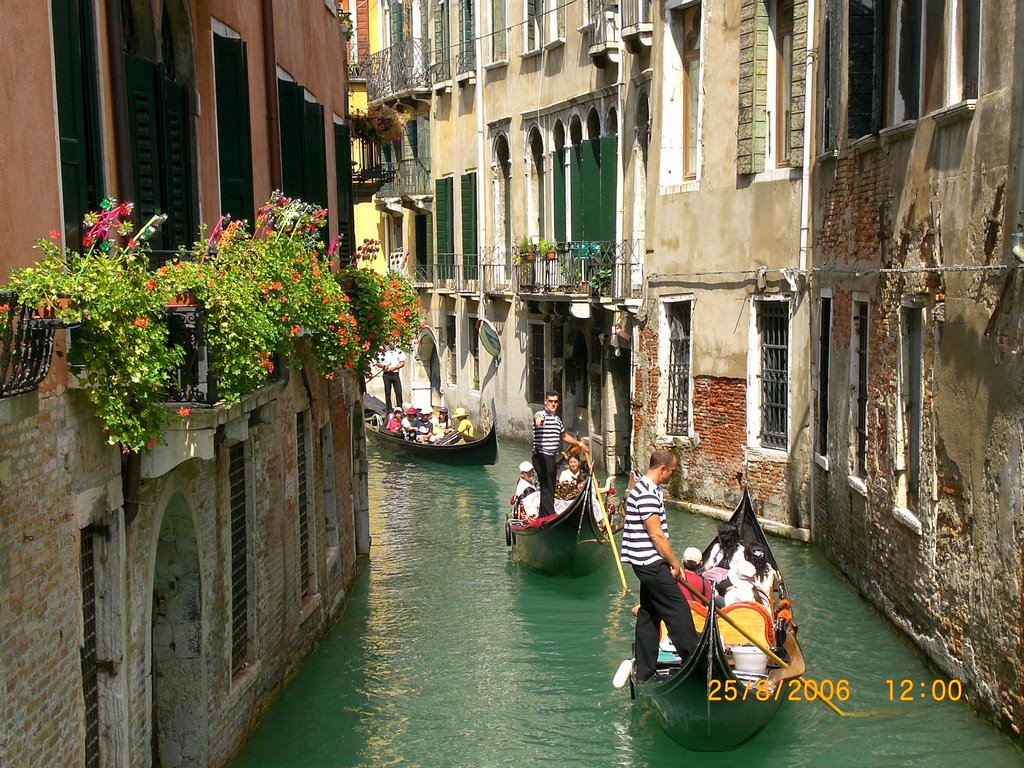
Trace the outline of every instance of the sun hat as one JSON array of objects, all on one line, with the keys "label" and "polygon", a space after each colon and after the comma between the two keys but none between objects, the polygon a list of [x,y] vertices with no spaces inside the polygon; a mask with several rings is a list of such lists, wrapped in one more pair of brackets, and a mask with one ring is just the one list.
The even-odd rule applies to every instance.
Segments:
[{"label": "sun hat", "polygon": [[683,553],[683,561],[686,563],[700,563],[702,560],[702,552],[695,547],[687,547]]},{"label": "sun hat", "polygon": [[417,409],[413,407],[409,407],[405,412],[407,416],[413,416],[417,413]]},{"label": "sun hat", "polygon": [[443,406],[439,408],[439,413],[444,414],[448,414],[448,412],[449,412],[447,407]]},{"label": "sun hat", "polygon": [[467,417],[468,413],[464,407],[459,407],[455,410],[454,415],[456,417]]},{"label": "sun hat", "polygon": [[522,461],[519,466],[519,472],[530,472],[534,470],[532,463],[528,461]]}]

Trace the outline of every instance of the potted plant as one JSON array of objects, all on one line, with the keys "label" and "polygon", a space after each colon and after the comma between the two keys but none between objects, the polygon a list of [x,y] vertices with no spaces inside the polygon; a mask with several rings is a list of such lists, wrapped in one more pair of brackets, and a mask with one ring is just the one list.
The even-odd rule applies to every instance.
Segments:
[{"label": "potted plant", "polygon": [[351,137],[355,139],[378,144],[400,143],[406,122],[406,116],[393,107],[385,104],[376,104],[369,106],[366,112],[355,111],[350,114]]},{"label": "potted plant", "polygon": [[537,250],[537,245],[527,236],[525,235],[519,238],[514,259],[515,263],[532,262],[535,258]]},{"label": "potted plant", "polygon": [[538,246],[538,251],[544,254],[547,260],[552,261],[557,258],[557,250],[558,246],[557,241],[552,240],[548,240],[542,237],[539,241]]}]

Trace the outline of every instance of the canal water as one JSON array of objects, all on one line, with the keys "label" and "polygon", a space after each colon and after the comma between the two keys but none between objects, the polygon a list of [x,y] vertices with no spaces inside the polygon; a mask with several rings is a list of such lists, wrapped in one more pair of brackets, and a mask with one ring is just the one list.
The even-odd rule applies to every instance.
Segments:
[{"label": "canal water", "polygon": [[[357,582],[344,614],[284,691],[234,762],[235,768],[296,766],[380,768],[491,768],[499,766],[653,767],[699,764],[703,766],[839,766],[843,768],[909,766],[1021,766],[1024,755],[963,704],[931,700],[949,687],[810,546],[778,539],[771,542],[791,590],[810,678],[848,684],[849,700],[837,703],[849,716],[841,718],[819,701],[796,701],[786,704],[768,729],[735,751],[716,754],[690,754],[668,739],[649,714],[637,710],[625,689],[613,690],[610,679],[630,648],[637,583],[627,569],[631,593],[623,596],[613,562],[581,580],[557,579],[529,572],[513,563],[504,539],[504,517],[525,446],[503,443],[500,463],[493,467],[452,468],[382,455],[371,446],[370,483],[372,549],[370,563]],[[713,534],[715,520],[671,510],[670,529],[677,552],[690,543],[702,548]],[[914,698],[908,702],[890,701],[889,679],[898,698],[902,680],[912,681]]]}]

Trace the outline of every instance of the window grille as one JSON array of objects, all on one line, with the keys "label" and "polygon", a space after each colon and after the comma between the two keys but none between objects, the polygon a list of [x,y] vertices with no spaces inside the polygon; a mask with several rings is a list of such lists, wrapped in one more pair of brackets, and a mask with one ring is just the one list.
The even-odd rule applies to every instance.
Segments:
[{"label": "window grille", "polygon": [[859,477],[864,477],[866,473],[867,423],[867,375],[868,341],[868,305],[864,302],[856,302],[854,306],[854,327],[857,338],[856,354],[857,358],[856,405],[856,428],[855,475]]},{"label": "window grille", "polygon": [[244,443],[237,443],[229,448],[229,474],[231,529],[231,579],[232,601],[232,671],[238,671],[247,662],[248,639],[248,568],[247,535],[247,492],[246,488]]},{"label": "window grille", "polygon": [[684,301],[666,304],[669,333],[668,384],[666,433],[673,435],[685,435],[689,433],[689,423],[691,340],[691,302]]},{"label": "window grille", "polygon": [[296,413],[296,440],[297,444],[296,457],[298,485],[299,562],[299,573],[300,595],[304,596],[309,593],[310,580],[309,557],[309,537],[308,490],[306,436],[306,411]]},{"label": "window grille", "polygon": [[81,650],[81,663],[85,712],[85,768],[92,768],[99,765],[99,736],[100,730],[97,649],[96,598],[94,546],[94,537],[88,528],[81,531],[80,566],[81,574],[83,633],[84,642]]},{"label": "window grille", "polygon": [[829,395],[830,345],[832,309],[832,298],[822,296],[820,306],[819,352],[818,363],[818,392],[817,413],[818,421],[817,425],[816,448],[818,454],[822,456],[828,456]]},{"label": "window grille", "polygon": [[761,445],[769,448],[786,449],[788,440],[787,426],[788,418],[788,303],[780,301],[761,301],[759,305],[759,316],[761,347]]}]

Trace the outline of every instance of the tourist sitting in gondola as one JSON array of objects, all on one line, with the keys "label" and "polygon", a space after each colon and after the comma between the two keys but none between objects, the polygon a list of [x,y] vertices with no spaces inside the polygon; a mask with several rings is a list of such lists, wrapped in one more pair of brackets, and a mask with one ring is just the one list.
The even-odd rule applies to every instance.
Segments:
[{"label": "tourist sitting in gondola", "polygon": [[[702,552],[695,547],[687,547],[683,553],[682,563],[684,570],[684,578],[686,583],[707,600],[711,600],[713,596],[713,583],[700,573],[702,566]],[[680,583],[680,588],[689,601],[700,602],[687,588]]]},{"label": "tourist sitting in gondola", "polygon": [[397,407],[388,415],[385,425],[385,429],[390,432],[395,433],[399,433],[402,428],[402,424],[403,412],[401,407]]},{"label": "tourist sitting in gondola", "polygon": [[449,417],[449,411],[447,407],[442,406],[438,409],[435,427],[435,435],[440,431],[441,438],[454,432],[454,427]]},{"label": "tourist sitting in gondola", "polygon": [[773,598],[774,584],[776,573],[772,565],[768,561],[764,545],[755,542],[746,548],[746,558],[754,568],[755,574],[751,581],[754,588],[755,595],[760,603],[771,612],[773,605]]},{"label": "tourist sitting in gondola", "polygon": [[717,541],[712,548],[704,564],[703,576],[715,583],[727,577],[729,569],[746,562],[738,528],[728,521],[719,524],[717,530]]},{"label": "tourist sitting in gondola", "polygon": [[454,427],[457,433],[464,436],[464,438],[470,438],[474,437],[474,427],[468,416],[466,409],[462,407],[457,407],[453,415],[455,420]]},{"label": "tourist sitting in gondola", "polygon": [[434,430],[433,411],[428,409],[420,411],[413,423],[416,431],[416,441],[422,443],[432,443],[435,441]]},{"label": "tourist sitting in gondola", "polygon": [[539,493],[535,483],[534,468],[531,462],[523,461],[519,466],[520,473],[514,495],[510,500],[512,507],[512,518],[517,520],[530,521],[538,517],[539,507]]},{"label": "tourist sitting in gondola", "polygon": [[401,424],[402,436],[408,440],[415,440],[417,435],[417,423],[419,409],[411,406],[405,411],[405,416],[402,420]]},{"label": "tourist sitting in gondola", "polygon": [[571,453],[568,457],[567,462],[567,466],[560,474],[558,480],[559,484],[566,483],[571,483],[575,485],[577,490],[582,490],[586,483],[589,472],[587,468],[582,465],[580,458],[577,453]]},{"label": "tourist sitting in gondola", "polygon": [[756,599],[753,581],[755,570],[751,563],[744,559],[734,567],[729,569],[726,577],[717,582],[715,587],[717,594],[715,599],[718,606],[723,607],[739,602],[754,602]]}]

